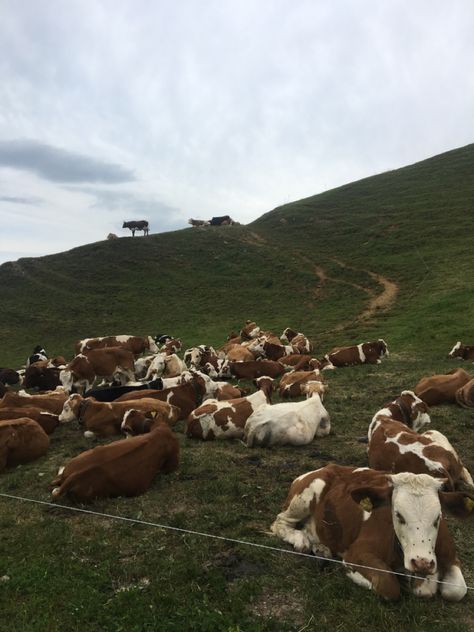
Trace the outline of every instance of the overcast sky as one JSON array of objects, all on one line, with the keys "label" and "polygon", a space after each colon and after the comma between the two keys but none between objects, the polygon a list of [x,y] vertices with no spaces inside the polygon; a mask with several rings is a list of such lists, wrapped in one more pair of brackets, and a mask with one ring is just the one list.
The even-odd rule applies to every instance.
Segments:
[{"label": "overcast sky", "polygon": [[474,141],[474,1],[468,0],[234,0],[0,0],[0,261],[56,252],[105,238],[108,233],[129,234],[121,228],[123,219],[149,219],[152,233],[185,227],[188,217],[203,218],[228,213],[244,224],[277,206],[379,172],[402,166]]}]

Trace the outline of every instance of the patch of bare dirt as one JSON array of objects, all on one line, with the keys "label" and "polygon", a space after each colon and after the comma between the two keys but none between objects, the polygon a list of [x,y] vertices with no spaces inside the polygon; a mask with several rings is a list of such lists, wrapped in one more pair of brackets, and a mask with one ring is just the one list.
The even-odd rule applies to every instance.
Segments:
[{"label": "patch of bare dirt", "polygon": [[296,589],[289,592],[277,591],[269,588],[261,594],[256,601],[251,604],[250,610],[255,616],[263,618],[272,618],[290,623],[294,626],[294,629],[300,629],[305,625],[304,610],[304,602],[300,592]]}]

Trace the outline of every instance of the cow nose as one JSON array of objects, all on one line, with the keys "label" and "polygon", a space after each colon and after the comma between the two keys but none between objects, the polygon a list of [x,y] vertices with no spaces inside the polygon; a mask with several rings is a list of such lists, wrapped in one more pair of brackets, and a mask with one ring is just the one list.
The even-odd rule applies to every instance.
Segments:
[{"label": "cow nose", "polygon": [[425,558],[412,558],[411,561],[412,569],[416,572],[425,575],[432,574],[434,573],[436,564],[434,560],[429,560]]}]

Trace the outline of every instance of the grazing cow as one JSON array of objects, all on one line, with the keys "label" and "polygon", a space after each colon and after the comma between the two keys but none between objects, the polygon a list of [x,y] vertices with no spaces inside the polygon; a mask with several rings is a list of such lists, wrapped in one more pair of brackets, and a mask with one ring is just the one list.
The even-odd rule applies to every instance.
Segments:
[{"label": "grazing cow", "polygon": [[399,397],[387,404],[375,414],[372,420],[372,425],[380,417],[389,417],[397,421],[403,422],[407,426],[417,432],[424,426],[431,423],[427,404],[417,397],[413,391],[404,390]]},{"label": "grazing cow", "polygon": [[59,377],[60,369],[44,366],[38,366],[39,363],[34,363],[26,368],[22,383],[23,387],[28,389],[37,388],[43,391],[53,390],[61,384]]},{"label": "grazing cow", "polygon": [[184,383],[173,387],[161,390],[137,391],[126,394],[118,398],[115,402],[131,402],[139,401],[145,398],[155,399],[172,405],[179,409],[178,420],[184,419],[196,408],[201,404],[206,391],[206,387],[203,380],[198,379],[194,379],[190,382]]},{"label": "grazing cow", "polygon": [[160,416],[162,420],[172,425],[178,420],[179,410],[175,407],[165,402],[152,398],[143,398],[131,401],[98,402],[92,399],[84,399],[78,394],[72,394],[65,403],[59,418],[60,423],[66,423],[76,420],[86,428],[84,434],[85,438],[105,437],[120,433],[121,424],[126,411],[133,408],[146,412],[156,411]]},{"label": "grazing cow", "polygon": [[443,481],[424,474],[401,473],[397,474],[331,464],[315,471],[306,473],[293,481],[284,508],[271,526],[272,532],[299,551],[311,552],[326,557],[342,556],[349,578],[360,586],[371,589],[384,599],[395,600],[400,597],[400,577],[390,572],[404,569],[407,574],[421,576],[410,585],[414,595],[432,597],[438,590],[438,580],[446,582],[439,585],[442,597],[451,601],[459,601],[465,596],[467,589],[456,553],[454,542],[441,511],[441,507],[461,515],[467,515],[472,504],[465,504],[466,497],[463,493],[442,491]]},{"label": "grazing cow", "polygon": [[49,412],[55,415],[59,415],[67,398],[67,395],[64,390],[59,388],[54,391],[42,394],[34,395],[30,395],[23,391],[16,392],[8,391],[0,401],[0,409],[33,407],[38,408],[43,411]]},{"label": "grazing cow", "polygon": [[245,423],[250,416],[262,406],[266,406],[267,398],[262,389],[246,397],[222,401],[214,400],[205,401],[203,405],[191,412],[188,418],[186,432],[187,436],[206,440],[243,438]]},{"label": "grazing cow", "polygon": [[169,473],[177,469],[179,464],[179,442],[167,425],[162,423],[156,426],[150,433],[113,442],[107,445],[98,446],[80,454],[59,469],[57,478],[53,482],[52,497],[57,498],[67,493],[74,501],[82,502],[90,501],[95,498],[140,495],[148,490],[158,472]]},{"label": "grazing cow", "polygon": [[414,390],[417,396],[421,398],[425,403],[431,406],[447,403],[456,403],[456,392],[471,380],[471,376],[462,368],[458,368],[451,371],[447,374],[434,375],[429,377],[424,377],[419,381]]},{"label": "grazing cow", "polygon": [[47,360],[48,358],[46,352],[42,346],[41,345],[37,345],[34,349],[32,355],[29,356],[26,363],[26,367],[28,367],[32,364],[39,361]]},{"label": "grazing cow", "polygon": [[385,416],[379,416],[369,427],[368,461],[371,468],[395,472],[411,472],[415,474],[428,474],[435,477],[445,479],[445,489],[452,491],[457,490],[466,491],[470,485],[470,491],[474,496],[474,487],[472,478],[447,438],[438,431],[432,430],[420,434],[407,427],[404,423]]},{"label": "grazing cow", "polygon": [[140,220],[138,221],[124,221],[122,228],[126,228],[130,229],[132,233],[132,238],[135,235],[135,231],[143,231],[144,235],[145,236],[149,234],[149,222],[145,220]]},{"label": "grazing cow", "polygon": [[104,348],[94,349],[86,352],[87,354],[78,354],[60,373],[60,380],[64,388],[68,392],[72,392],[73,390],[85,392],[91,388],[97,378],[100,377],[110,382],[117,381],[123,385],[134,379],[134,358],[133,353],[125,349],[118,347],[108,347]]},{"label": "grazing cow", "polygon": [[325,363],[323,363],[323,368],[331,368],[355,365],[367,363],[373,364],[377,364],[381,363],[381,358],[389,355],[388,348],[384,340],[380,339],[378,341],[370,342],[348,347],[343,347],[335,348],[324,357]]},{"label": "grazing cow", "polygon": [[205,220],[193,219],[192,218],[188,220],[188,224],[189,224],[194,227],[198,227],[209,226],[210,224],[211,223],[207,220]]},{"label": "grazing cow", "polygon": [[462,359],[470,361],[474,361],[474,345],[464,345],[459,340],[448,355],[448,356],[452,358],[458,357]]},{"label": "grazing cow", "polygon": [[473,378],[461,388],[458,389],[455,394],[456,403],[465,408],[474,408],[474,378]]},{"label": "grazing cow", "polygon": [[49,440],[48,436],[37,422],[26,417],[0,421],[0,473],[7,467],[27,463],[37,459],[46,454],[49,446]]},{"label": "grazing cow", "polygon": [[[256,338],[260,335],[261,330],[259,326],[253,321],[247,320],[245,326],[241,330],[239,335],[242,341],[249,340]],[[227,341],[230,343],[232,340]]]},{"label": "grazing cow", "polygon": [[229,363],[229,369],[232,375],[240,379],[254,379],[263,376],[267,376],[275,378],[281,375],[285,372],[285,367],[279,362],[268,360],[259,360],[261,361],[243,362],[233,362]]},{"label": "grazing cow", "polygon": [[294,370],[284,374],[281,378],[279,386],[279,393],[280,397],[285,399],[299,397],[305,393],[305,385],[310,382],[322,382],[323,379],[318,369],[311,371],[300,371]]},{"label": "grazing cow", "polygon": [[86,338],[75,343],[75,350],[76,356],[89,350],[110,347],[120,347],[129,351],[136,357],[147,351],[154,353],[158,353],[159,349],[156,340],[150,336],[142,336],[121,335],[117,336],[110,336],[94,338]]},{"label": "grazing cow", "polygon": [[0,421],[27,417],[37,422],[45,432],[49,435],[56,429],[59,424],[59,418],[58,414],[54,414],[40,409],[32,406],[30,407],[16,407],[0,408]]},{"label": "grazing cow", "polygon": [[209,223],[210,223],[211,226],[216,226],[231,225],[235,223],[229,215],[225,215],[223,216],[212,217]]},{"label": "grazing cow", "polygon": [[147,392],[151,389],[155,390],[163,388],[163,381],[160,377],[147,383],[134,383],[123,386],[116,386],[91,389],[84,394],[84,398],[93,397],[96,401],[107,402],[111,402],[116,400],[126,394],[142,390]]},{"label": "grazing cow", "polygon": [[271,447],[275,445],[305,445],[311,442],[315,436],[322,437],[328,435],[331,428],[329,415],[322,403],[321,398],[326,386],[317,381],[304,385],[308,398],[300,402],[284,403],[263,406],[249,417],[245,426],[244,441],[248,447],[260,446],[265,447]]},{"label": "grazing cow", "polygon": [[8,368],[0,368],[0,383],[4,385],[14,385],[20,383],[20,374],[16,371],[12,369]]}]

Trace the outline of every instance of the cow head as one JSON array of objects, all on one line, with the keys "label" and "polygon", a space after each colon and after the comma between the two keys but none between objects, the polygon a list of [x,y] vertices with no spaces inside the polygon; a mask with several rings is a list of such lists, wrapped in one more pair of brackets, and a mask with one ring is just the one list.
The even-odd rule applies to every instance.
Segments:
[{"label": "cow head", "polygon": [[408,408],[410,412],[410,426],[415,432],[419,432],[422,427],[432,422],[428,413],[429,409],[426,403],[417,396],[411,391],[402,391],[400,398]]},{"label": "cow head", "polygon": [[461,341],[458,341],[454,346],[450,352],[449,351],[448,357],[454,358],[455,357],[461,357],[463,356],[462,349],[462,345]]},{"label": "cow head", "polygon": [[386,342],[382,339],[378,339],[379,353],[379,357],[388,356],[389,356],[388,346],[387,346]]},{"label": "cow head", "polygon": [[240,332],[240,337],[241,335],[242,340],[248,340],[253,339],[259,336],[261,330],[259,326],[255,322],[247,320],[245,325]]},{"label": "cow head", "polygon": [[188,349],[184,352],[183,359],[185,363],[188,367],[199,367],[201,363],[201,359],[203,356],[204,352],[201,346],[197,347],[193,347]]},{"label": "cow head", "polygon": [[63,409],[58,419],[60,423],[66,423],[77,420],[79,415],[79,409],[83,400],[82,396],[78,394],[72,394],[66,401],[63,406]]},{"label": "cow head", "polygon": [[272,397],[274,389],[273,382],[274,384],[274,379],[268,376],[261,376],[253,380],[253,384],[260,390],[265,394],[268,403],[271,404],[272,400]]},{"label": "cow head", "polygon": [[124,415],[121,427],[122,432],[128,437],[148,433],[152,427],[157,417],[158,413],[154,411],[150,413],[144,413],[135,409],[129,409]]},{"label": "cow head", "polygon": [[297,335],[297,332],[288,327],[283,331],[283,332],[280,338],[283,342],[290,343],[293,338]]}]

